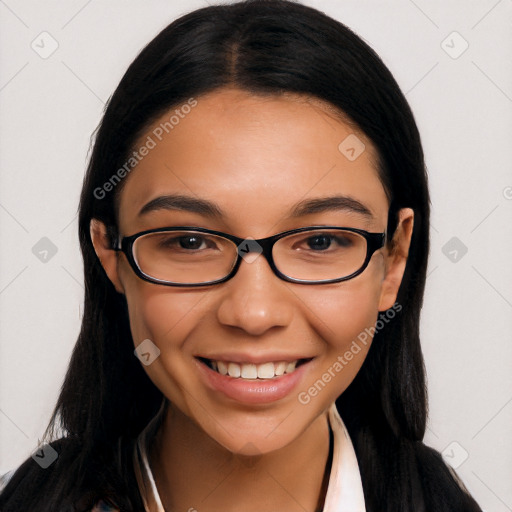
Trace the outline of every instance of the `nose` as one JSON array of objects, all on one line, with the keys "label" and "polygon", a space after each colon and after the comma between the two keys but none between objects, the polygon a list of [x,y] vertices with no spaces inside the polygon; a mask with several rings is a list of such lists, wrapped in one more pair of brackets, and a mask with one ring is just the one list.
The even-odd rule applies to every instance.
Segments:
[{"label": "nose", "polygon": [[259,336],[274,327],[285,327],[292,321],[294,306],[293,301],[294,295],[289,288],[290,284],[280,279],[275,275],[264,257],[260,254],[252,262],[242,259],[240,266],[235,276],[221,285],[224,293],[217,312],[218,321],[224,325],[239,328],[252,335]]}]

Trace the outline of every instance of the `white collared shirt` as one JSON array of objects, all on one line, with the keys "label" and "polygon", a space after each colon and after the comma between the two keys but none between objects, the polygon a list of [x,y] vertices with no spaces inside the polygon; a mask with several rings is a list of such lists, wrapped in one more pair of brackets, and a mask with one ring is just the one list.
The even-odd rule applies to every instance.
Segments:
[{"label": "white collared shirt", "polygon": [[[361,477],[355,452],[347,430],[340,416],[334,402],[328,410],[329,424],[333,434],[333,456],[330,477],[324,504],[323,512],[366,512]],[[160,409],[139,436],[135,447],[134,458],[135,473],[146,512],[165,512],[156,485],[149,463],[147,453],[149,442],[159,426],[165,407],[165,399]]]}]

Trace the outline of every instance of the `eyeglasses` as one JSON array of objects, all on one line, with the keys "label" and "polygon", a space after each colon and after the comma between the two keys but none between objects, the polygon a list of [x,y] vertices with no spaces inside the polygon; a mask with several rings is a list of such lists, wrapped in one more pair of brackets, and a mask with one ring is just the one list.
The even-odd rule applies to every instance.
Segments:
[{"label": "eyeglasses", "polygon": [[243,259],[250,263],[260,254],[264,256],[275,274],[285,281],[304,284],[324,284],[344,281],[354,278],[365,270],[374,252],[383,247],[386,237],[385,233],[373,233],[353,228],[322,226],[312,226],[287,231],[262,239],[245,239],[221,232],[199,227],[173,227],[148,230],[126,237],[114,239],[112,249],[124,252],[136,275],[142,279],[156,284],[187,287],[213,285],[227,281],[235,275]]}]

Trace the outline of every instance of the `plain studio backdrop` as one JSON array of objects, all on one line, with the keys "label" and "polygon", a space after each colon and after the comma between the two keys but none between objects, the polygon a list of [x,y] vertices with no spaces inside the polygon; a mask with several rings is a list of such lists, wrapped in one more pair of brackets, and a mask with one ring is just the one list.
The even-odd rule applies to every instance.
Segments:
[{"label": "plain studio backdrop", "polygon": [[[421,328],[430,397],[430,420],[425,442],[443,452],[446,461],[453,465],[483,509],[498,512],[512,511],[512,262],[512,0],[392,0],[303,0],[349,26],[377,52],[394,75],[411,106],[421,133],[429,176],[432,201],[431,253]],[[16,467],[35,450],[53,408],[79,329],[83,305],[83,268],[78,244],[76,211],[92,133],[100,121],[105,104],[134,57],[164,26],[184,13],[208,5],[206,0],[155,0],[146,2],[121,0],[0,0],[1,55],[0,96],[1,119],[0,176],[0,357],[0,475]]]}]

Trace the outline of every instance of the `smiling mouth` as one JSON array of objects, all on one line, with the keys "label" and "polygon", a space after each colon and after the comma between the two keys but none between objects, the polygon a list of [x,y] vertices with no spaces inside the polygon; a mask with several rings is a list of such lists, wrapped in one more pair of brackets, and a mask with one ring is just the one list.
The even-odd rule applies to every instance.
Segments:
[{"label": "smiling mouth", "polygon": [[200,357],[197,358],[212,370],[222,375],[236,379],[253,380],[269,380],[277,378],[283,375],[292,373],[300,366],[312,360],[313,358],[300,359],[290,362],[281,361],[273,362],[268,362],[260,364],[246,363],[239,364],[239,363],[216,360],[212,360]]}]

